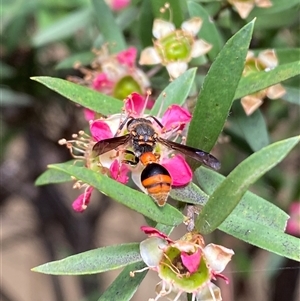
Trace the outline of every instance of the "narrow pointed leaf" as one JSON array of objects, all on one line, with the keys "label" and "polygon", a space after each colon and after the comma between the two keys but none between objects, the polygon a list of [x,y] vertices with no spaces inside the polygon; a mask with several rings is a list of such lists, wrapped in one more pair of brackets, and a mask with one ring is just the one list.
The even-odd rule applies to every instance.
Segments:
[{"label": "narrow pointed leaf", "polygon": [[[72,181],[72,180],[71,176],[62,171],[54,169],[48,169],[40,175],[35,181],[35,185],[38,186],[50,184],[61,183],[65,182]],[[62,164],[67,165],[74,165],[78,166],[83,167],[84,165],[83,161],[70,160],[70,161],[65,162]]]},{"label": "narrow pointed leaf", "polygon": [[299,251],[300,239],[292,236],[280,231],[260,225],[257,221],[247,221],[247,225],[242,218],[238,219],[230,219],[230,217],[222,223],[218,228],[223,231],[246,242],[282,256],[298,261],[300,261],[300,253]]},{"label": "narrow pointed leaf", "polygon": [[174,104],[183,105],[183,104],[188,96],[194,81],[197,68],[192,68],[188,70],[175,80],[173,81],[164,89],[156,100],[154,105],[149,114],[156,116],[159,111],[164,112],[170,105]]},{"label": "narrow pointed leaf", "polygon": [[73,68],[73,67],[76,62],[80,62],[81,65],[87,65],[91,63],[95,56],[95,54],[90,51],[86,51],[88,52],[75,53],[77,54],[72,55],[61,61],[56,65],[55,69],[59,70],[60,69],[69,69]]},{"label": "narrow pointed leaf", "polygon": [[259,150],[269,144],[269,137],[267,128],[266,123],[262,114],[258,109],[254,113],[249,116],[246,115],[240,103],[241,102],[234,102],[232,109],[233,115],[231,119],[231,126],[235,127],[239,127],[245,139],[251,148],[254,152]]},{"label": "narrow pointed leaf", "polygon": [[61,171],[73,176],[77,179],[89,184],[97,189],[101,192],[122,204],[132,209],[157,222],[169,225],[175,226],[183,222],[184,216],[175,208],[167,204],[163,207],[158,207],[149,196],[146,195],[129,187],[107,177],[107,176],[100,174],[88,169],[67,164],[61,163],[62,164],[49,165],[49,168]]},{"label": "narrow pointed leaf", "polygon": [[[252,21],[235,34],[225,45],[211,66],[205,79],[194,111],[192,120],[189,127],[187,144],[206,151],[210,151],[216,142],[219,135],[222,130],[228,115],[234,96],[235,92],[241,77],[247,52],[253,31],[254,21]],[[200,164],[193,162],[192,165],[194,168]]]},{"label": "narrow pointed leaf", "polygon": [[72,101],[86,108],[88,108],[94,111],[102,114],[107,115],[118,113],[122,110],[123,102],[119,100],[103,94],[93,90],[62,79],[49,77],[31,77],[31,79],[36,81],[44,85]]},{"label": "narrow pointed leaf", "polygon": [[[291,259],[299,261],[300,258],[299,249],[300,240],[284,233],[287,220],[289,216],[277,206],[252,193],[247,191],[239,203],[228,217],[218,228],[222,231],[248,243],[269,251]],[[198,181],[208,194],[212,194],[219,184],[221,184],[225,177],[213,171],[203,167],[200,167],[195,173]]]},{"label": "narrow pointed leaf", "polygon": [[250,19],[256,16],[263,16],[264,18],[268,18],[268,16],[266,15],[272,14],[286,10],[294,6],[299,5],[299,0],[291,0],[287,1],[277,0],[272,0],[272,6],[267,8],[261,7],[254,7],[249,16]]},{"label": "narrow pointed leaf", "polygon": [[264,174],[277,164],[282,161],[291,150],[300,140],[300,136],[298,136],[274,143],[253,154],[236,167],[218,187],[211,196],[196,220],[196,226],[197,230],[204,234],[208,234],[218,227],[229,215],[237,205],[251,184],[252,184]]},{"label": "narrow pointed leaf", "polygon": [[91,23],[91,16],[92,12],[90,8],[85,8],[74,12],[69,13],[67,16],[58,21],[57,21],[47,28],[42,29],[35,34],[32,39],[32,44],[36,47],[40,47],[44,45],[55,41],[59,41],[72,35],[79,30],[88,27],[89,23]]},{"label": "narrow pointed leaf", "polygon": [[177,188],[173,188],[170,193],[170,196],[174,199],[182,202],[189,203],[197,205],[203,205],[207,202],[208,198],[208,195],[201,190],[197,185],[192,182],[190,183],[184,187]]},{"label": "narrow pointed leaf", "polygon": [[100,248],[88,251],[64,258],[64,259],[51,262],[41,265],[32,269],[32,271],[54,275],[82,275],[100,273],[120,268],[133,263],[140,262],[142,259],[139,250],[139,243],[131,243],[129,244],[124,244]]},{"label": "narrow pointed leaf", "polygon": [[198,37],[213,45],[212,49],[211,49],[207,55],[211,58],[209,59],[215,59],[215,58],[220,51],[224,44],[222,37],[219,33],[217,28],[213,20],[209,15],[205,9],[205,8],[200,5],[199,3],[194,3],[196,2],[189,1],[188,4],[189,14],[190,12],[191,17],[200,17],[203,21],[203,23],[200,31],[198,35]]},{"label": "narrow pointed leaf", "polygon": [[251,74],[249,76],[241,78],[240,82],[235,94],[234,99],[238,99],[247,95],[252,94],[268,87],[300,74],[300,61],[296,61],[298,62],[294,62],[277,66],[276,68],[267,72],[263,71]]},{"label": "narrow pointed leaf", "polygon": [[300,99],[299,94],[300,96],[300,90],[299,88],[284,86],[285,90],[286,90],[286,94],[282,96],[282,99],[291,103],[295,104],[300,105]]},{"label": "narrow pointed leaf", "polygon": [[53,169],[49,169],[44,172],[36,179],[35,184],[36,186],[40,186],[45,185],[59,183],[67,182],[72,180],[70,175],[67,174],[61,171]]},{"label": "narrow pointed leaf", "polygon": [[115,21],[114,17],[111,10],[105,2],[104,0],[91,0],[94,8],[96,20],[99,30],[102,34],[106,43],[108,43],[111,53],[116,53],[123,50],[127,48],[125,40],[123,35]]},{"label": "narrow pointed leaf", "polygon": [[[275,205],[268,201],[249,191],[247,191],[244,195],[241,200],[228,217],[222,224],[222,230],[227,233],[232,234],[225,226],[230,221],[231,223],[235,223],[245,230],[244,233],[246,232],[248,222],[255,222],[261,226],[261,232],[267,227],[282,232],[285,230],[286,224],[289,217],[288,214]],[[211,195],[215,190],[226,178],[222,175],[216,172],[201,166],[195,173],[198,181],[205,192]],[[244,240],[242,235],[240,239]]]},{"label": "narrow pointed leaf", "polygon": [[149,11],[151,11],[152,7],[151,1],[142,1],[141,3],[141,7],[139,15],[138,25],[139,39],[141,43],[143,48],[145,48],[149,46],[153,46],[153,40],[152,29],[154,17]]},{"label": "narrow pointed leaf", "polygon": [[117,296],[122,296],[122,301],[128,301],[132,300],[132,297],[137,290],[140,284],[146,275],[147,271],[136,273],[134,277],[130,277],[130,272],[134,271],[139,270],[145,267],[144,262],[137,262],[139,263],[134,263],[124,268],[123,270],[114,281],[108,288],[100,297],[97,301],[108,301],[115,300]]}]

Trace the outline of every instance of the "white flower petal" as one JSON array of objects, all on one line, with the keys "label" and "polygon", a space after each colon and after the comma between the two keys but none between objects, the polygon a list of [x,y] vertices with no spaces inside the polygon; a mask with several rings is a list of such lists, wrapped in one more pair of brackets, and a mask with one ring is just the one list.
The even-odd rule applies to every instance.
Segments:
[{"label": "white flower petal", "polygon": [[132,171],[131,176],[133,181],[137,186],[140,190],[146,194],[148,194],[147,190],[144,187],[141,182],[141,173],[144,167],[139,164],[138,165],[138,166],[132,169]]},{"label": "white flower petal", "polygon": [[133,73],[134,79],[135,79],[139,82],[143,89],[145,89],[149,88],[151,84],[150,83],[149,79],[145,73],[140,69],[136,68],[134,71],[134,75]]},{"label": "white flower petal", "polygon": [[247,53],[246,60],[247,61],[255,57],[255,55],[253,51],[249,50]]},{"label": "white flower petal", "polygon": [[271,1],[269,0],[255,0],[256,6],[263,8],[267,8],[272,6],[273,5]]},{"label": "white flower petal", "polygon": [[172,79],[174,79],[178,77],[186,71],[188,67],[188,64],[185,62],[172,62],[174,63],[169,63],[166,67],[169,74]]},{"label": "white flower petal", "polygon": [[141,53],[139,63],[141,65],[150,65],[157,64],[161,63],[161,59],[156,51],[154,47],[146,47]]},{"label": "white flower petal", "polygon": [[140,243],[140,253],[143,260],[148,267],[157,267],[162,259],[165,247],[169,244],[167,241],[159,237],[150,237]]},{"label": "white flower petal", "polygon": [[241,2],[237,0],[231,0],[233,1],[229,1],[236,9],[241,18],[246,19],[249,14],[253,8],[254,7],[254,3],[250,2]]},{"label": "white flower petal", "polygon": [[195,17],[182,23],[181,28],[183,30],[189,33],[193,36],[197,36],[196,35],[199,31],[201,27],[203,22],[201,18],[197,17]]},{"label": "white flower petal", "polygon": [[242,106],[247,116],[249,116],[257,109],[261,106],[263,102],[261,97],[259,96],[258,98],[255,94],[253,95],[249,95],[242,98],[241,101]]},{"label": "white flower petal", "polygon": [[281,84],[277,84],[272,86],[268,88],[267,89],[267,94],[268,98],[273,99],[277,99],[283,96],[286,92],[286,91],[282,85]]},{"label": "white flower petal", "polygon": [[258,56],[258,60],[267,67],[267,71],[268,71],[275,68],[278,64],[278,60],[276,56],[275,51],[272,49],[267,49],[267,50],[260,52]]},{"label": "white flower petal", "polygon": [[201,39],[200,40],[196,40],[193,45],[191,55],[194,58],[205,54],[210,51],[210,50],[212,47],[212,45]]},{"label": "white flower petal", "polygon": [[176,28],[174,24],[170,22],[160,19],[155,19],[153,24],[153,28],[152,33],[155,38],[158,39],[167,35],[175,30]]},{"label": "white flower petal", "polygon": [[219,273],[223,271],[228,263],[231,259],[232,255],[234,255],[234,251],[223,246],[214,244],[211,243],[205,247],[203,251],[210,267],[215,273]]}]

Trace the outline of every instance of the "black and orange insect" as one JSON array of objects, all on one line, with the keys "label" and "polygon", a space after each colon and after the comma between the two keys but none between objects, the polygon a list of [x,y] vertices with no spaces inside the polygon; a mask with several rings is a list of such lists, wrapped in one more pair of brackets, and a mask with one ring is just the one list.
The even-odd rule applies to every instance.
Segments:
[{"label": "black and orange insect", "polygon": [[[172,180],[170,174],[163,166],[158,163],[159,157],[154,152],[156,144],[159,143],[175,151],[179,152],[200,162],[213,169],[218,170],[220,167],[220,162],[212,155],[204,151],[169,140],[160,137],[153,126],[151,118],[163,129],[163,125],[153,116],[149,116],[145,118],[135,118],[128,116],[121,124],[118,130],[117,134],[121,132],[121,131],[127,123],[128,134],[98,141],[94,146],[93,149],[99,156],[114,149],[118,149],[120,146],[124,146],[125,152],[131,154],[135,157],[133,161],[124,160],[124,162],[132,165],[136,165],[140,161],[145,167],[141,175],[141,180],[142,184],[150,195],[153,197],[159,206],[163,206],[165,203],[171,188]],[[125,149],[129,147],[133,148],[132,151]]]}]

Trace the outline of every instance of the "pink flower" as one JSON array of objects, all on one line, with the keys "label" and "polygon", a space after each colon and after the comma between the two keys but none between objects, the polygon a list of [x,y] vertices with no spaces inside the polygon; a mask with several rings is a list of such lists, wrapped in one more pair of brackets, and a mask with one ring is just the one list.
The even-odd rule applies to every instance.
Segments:
[{"label": "pink flower", "polygon": [[92,87],[94,90],[101,91],[102,93],[106,91],[110,91],[113,87],[113,82],[112,82],[108,79],[106,74],[104,73],[100,73],[96,75],[92,82]]},{"label": "pink flower", "polygon": [[220,274],[225,268],[234,253],[232,250],[219,245],[211,244],[205,245],[204,239],[200,234],[193,232],[189,232],[180,239],[175,241],[171,240],[168,236],[154,228],[145,226],[140,229],[150,236],[150,237],[140,243],[140,254],[147,267],[141,270],[131,272],[132,277],[138,272],[148,269],[155,271],[161,279],[161,282],[157,285],[156,290],[157,296],[154,300],[158,300],[165,296],[170,300],[178,300],[183,293],[192,293],[192,300],[208,300],[221,301],[221,290],[214,284],[211,281],[216,279],[217,277],[223,279],[228,283],[228,279],[224,275]]},{"label": "pink flower", "polygon": [[82,212],[86,209],[88,204],[89,204],[92,192],[94,188],[90,186],[88,186],[85,190],[83,194],[79,195],[75,200],[72,205],[73,209],[77,212]]},{"label": "pink flower", "polygon": [[94,120],[95,118],[95,112],[89,109],[85,108],[84,109],[84,116],[87,121]]},{"label": "pink flower", "polygon": [[95,120],[90,123],[90,131],[95,141],[98,141],[103,140],[108,138],[112,138],[113,136],[112,132],[109,126],[105,121],[106,120]]},{"label": "pink flower", "polygon": [[133,117],[137,116],[137,117],[142,115],[145,110],[145,106],[147,101],[144,97],[137,93],[133,92],[125,99],[125,109],[128,114]]},{"label": "pink flower", "polygon": [[127,174],[129,171],[129,169],[126,164],[122,163],[120,164],[118,160],[116,158],[111,165],[110,167],[110,171],[112,178],[119,182],[123,184],[125,184],[128,182],[129,178],[127,175]]},{"label": "pink flower", "polygon": [[175,128],[179,127],[188,123],[191,121],[192,115],[187,110],[182,107],[178,105],[171,105],[166,111],[163,116],[162,119],[162,123],[164,126],[166,130],[171,130]]},{"label": "pink flower", "polygon": [[90,69],[83,67],[78,64],[75,68],[81,71],[84,75],[83,79],[75,77],[68,77],[69,80],[79,84],[87,86],[95,90],[118,99],[123,100],[131,93],[136,92],[145,96],[147,95],[147,91],[150,87],[150,82],[146,74],[141,69],[137,68],[136,63],[137,50],[135,47],[131,47],[116,54],[110,54],[106,45],[99,51],[95,51],[96,57],[91,63],[92,68]]},{"label": "pink flower", "polygon": [[192,171],[190,167],[187,163],[183,156],[178,154],[173,157],[164,159],[161,164],[167,169],[171,176],[172,180],[172,185],[175,186],[182,186],[186,185],[191,181],[193,176]]},{"label": "pink flower", "polygon": [[299,237],[300,235],[300,203],[299,201],[297,202],[293,202],[290,206],[289,211],[290,217],[287,223],[286,232],[288,233]]},{"label": "pink flower", "polygon": [[130,0],[105,0],[105,1],[113,11],[117,11],[121,10],[125,8],[130,4]]},{"label": "pink flower", "polygon": [[122,64],[126,65],[131,68],[132,68],[136,65],[135,64],[137,53],[137,49],[134,47],[130,47],[126,50],[122,51],[117,54],[117,59],[121,65]]}]

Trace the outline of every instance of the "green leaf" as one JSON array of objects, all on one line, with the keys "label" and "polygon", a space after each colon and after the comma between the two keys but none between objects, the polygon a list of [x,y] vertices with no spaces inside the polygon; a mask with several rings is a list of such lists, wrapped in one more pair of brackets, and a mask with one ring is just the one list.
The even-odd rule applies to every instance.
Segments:
[{"label": "green leaf", "polygon": [[290,87],[286,86],[284,86],[284,87],[286,91],[285,95],[284,95],[281,97],[282,99],[287,101],[291,103],[300,105],[300,99],[299,94],[300,96],[300,92],[299,88]]},{"label": "green leaf", "polygon": [[285,48],[283,49],[275,49],[275,52],[279,62],[279,66],[280,65],[288,63],[295,61],[299,61],[300,55],[300,48]]},{"label": "green leaf", "polygon": [[55,69],[59,70],[60,69],[64,69],[73,68],[75,63],[79,61],[81,65],[86,65],[90,64],[93,59],[95,58],[95,54],[90,51],[86,51],[88,52],[77,53],[66,58],[56,65]]},{"label": "green leaf", "polygon": [[[282,256],[296,260],[300,260],[299,249],[299,240],[287,234],[283,233],[289,216],[279,208],[273,204],[252,193],[247,191],[239,203],[228,217],[218,228],[222,231],[246,242]],[[225,177],[215,172],[201,166],[195,173],[198,181],[208,194],[212,194],[219,184],[221,184]]]},{"label": "green leaf", "polygon": [[41,83],[44,85],[76,103],[90,109],[94,111],[102,114],[107,115],[113,114],[121,112],[123,106],[123,102],[119,100],[103,94],[86,87],[81,86],[63,79],[48,77],[31,77],[31,79]]},{"label": "green leaf", "polygon": [[206,203],[208,199],[208,195],[201,190],[197,185],[191,182],[189,184],[183,187],[181,187],[177,188],[173,187],[170,193],[170,196],[174,199],[178,201],[189,203],[197,205],[202,205],[202,206]]},{"label": "green leaf", "polygon": [[[187,144],[207,151],[211,150],[218,138],[222,130],[226,120],[233,100],[234,94],[239,82],[244,66],[245,60],[252,34],[254,22],[250,22],[232,37],[225,45],[211,66],[205,79],[194,111],[192,120],[189,127]],[[200,164],[192,161],[191,166],[194,168]]]},{"label": "green leaf", "polygon": [[139,39],[142,46],[142,48],[148,47],[149,46],[153,46],[153,41],[152,30],[154,17],[153,16],[150,12],[152,8],[151,3],[151,1],[142,1],[141,3],[141,7],[139,15],[138,23],[138,27]]},{"label": "green leaf", "polygon": [[247,95],[249,95],[276,84],[290,78],[300,74],[300,61],[296,61],[298,62],[294,62],[277,66],[277,67],[267,72],[263,71],[251,74],[249,76],[241,78],[240,82],[235,94],[234,99],[238,99]]},{"label": "green leaf", "polygon": [[231,120],[231,126],[234,127],[238,126],[243,134],[243,136],[251,148],[254,152],[259,150],[269,144],[269,137],[267,128],[266,123],[262,114],[258,109],[248,117],[245,113],[240,102],[235,102],[232,107],[233,114]]},{"label": "green leaf", "polygon": [[86,168],[79,167],[68,164],[60,163],[62,164],[49,165],[49,168],[55,169],[66,173],[73,176],[77,179],[94,187],[101,192],[122,204],[132,209],[157,222],[168,225],[176,226],[183,222],[184,216],[175,208],[167,204],[163,207],[158,207],[148,195],[132,189],[104,175],[95,172]]},{"label": "green leaf", "polygon": [[58,170],[53,169],[49,169],[44,172],[36,179],[35,184],[37,186],[47,185],[50,184],[67,182],[72,180],[71,176],[65,173]]},{"label": "green leaf", "polygon": [[273,14],[276,13],[281,12],[290,8],[294,6],[299,5],[299,0],[291,0],[287,1],[277,0],[272,0],[272,6],[267,8],[261,8],[256,6],[250,13],[248,18],[251,19],[254,17],[261,16],[267,18],[269,14]]},{"label": "green leaf", "polygon": [[[36,179],[35,184],[37,186],[45,185],[50,184],[61,183],[65,182],[72,181],[72,180],[71,176],[59,170],[52,169],[48,169],[44,172]],[[63,163],[66,165],[74,165],[78,166],[83,167],[84,165],[83,161],[75,160],[71,160]]]},{"label": "green leaf", "polygon": [[128,244],[124,244],[100,248],[73,255],[66,258],[41,265],[32,269],[32,271],[46,274],[57,275],[82,275],[100,273],[120,268],[133,263],[140,262],[141,258],[139,250],[139,243],[132,243]]},{"label": "green leaf", "polygon": [[[254,33],[255,37],[266,30],[274,29],[272,30],[278,30],[285,27],[294,26],[292,25],[296,23],[299,18],[299,10],[292,8],[290,8],[290,9],[279,12],[271,13],[273,14],[263,15],[257,16],[256,24]],[[251,20],[251,17],[246,18],[250,20]],[[266,13],[267,9],[265,9]]]},{"label": "green leaf", "polygon": [[300,136],[298,136],[274,143],[253,154],[237,166],[218,187],[211,196],[196,220],[196,228],[200,233],[207,234],[211,232],[219,226],[229,215],[237,205],[251,184],[252,184],[264,174],[277,164],[283,160],[289,152],[300,140]]},{"label": "green leaf", "polygon": [[56,22],[52,25],[46,28],[39,31],[33,36],[32,41],[33,46],[38,47],[44,46],[46,44],[56,41],[61,40],[70,36],[79,30],[79,29],[86,28],[89,24],[91,20],[91,13],[92,13],[90,8],[86,8],[73,12],[69,13],[67,16]]},{"label": "green leaf", "polygon": [[102,34],[106,43],[108,43],[109,48],[111,53],[116,53],[121,51],[127,48],[126,42],[123,35],[118,26],[113,15],[111,9],[107,5],[104,0],[92,0],[93,5],[97,23],[99,30]]},{"label": "green leaf", "polygon": [[[244,195],[241,200],[228,217],[222,224],[222,230],[228,234],[232,234],[228,229],[224,227],[229,222],[238,224],[241,227],[246,229],[247,227],[248,222],[256,222],[262,226],[261,232],[266,227],[281,231],[285,230],[287,220],[289,216],[281,209],[270,202],[249,191],[247,191]],[[225,180],[225,177],[216,172],[201,166],[195,173],[198,183],[200,183],[204,191],[210,195],[214,192],[217,187]],[[242,235],[240,239],[244,240]],[[247,233],[245,229],[243,233]]]},{"label": "green leaf", "polygon": [[183,105],[183,104],[188,96],[194,81],[197,68],[191,68],[169,84],[160,94],[156,100],[154,105],[150,112],[150,115],[157,116],[158,112],[164,112],[170,105],[174,104]]},{"label": "green leaf", "polygon": [[137,290],[140,284],[146,275],[148,271],[137,273],[132,278],[129,273],[133,271],[139,270],[145,267],[145,264],[142,262],[138,262],[125,267],[115,280],[101,296],[97,301],[108,301],[115,300],[117,296],[122,296],[122,301],[128,301],[132,300],[132,297]]},{"label": "green leaf", "polygon": [[241,239],[246,242],[264,249],[282,256],[289,258],[293,260],[300,261],[300,257],[299,248],[300,243],[300,239],[274,229],[262,226],[256,221],[247,221],[247,225],[243,224],[243,220],[233,220],[229,219],[223,222],[219,227],[219,229],[230,234],[235,237]]},{"label": "green leaf", "polygon": [[217,55],[220,51],[224,44],[224,42],[222,36],[220,35],[218,30],[213,20],[209,15],[205,9],[200,4],[193,2],[189,1],[188,4],[189,14],[190,12],[191,17],[200,17],[203,21],[203,23],[200,31],[198,35],[199,38],[203,39],[214,46],[213,47],[209,52],[208,55],[209,56],[211,60],[215,59]]}]

